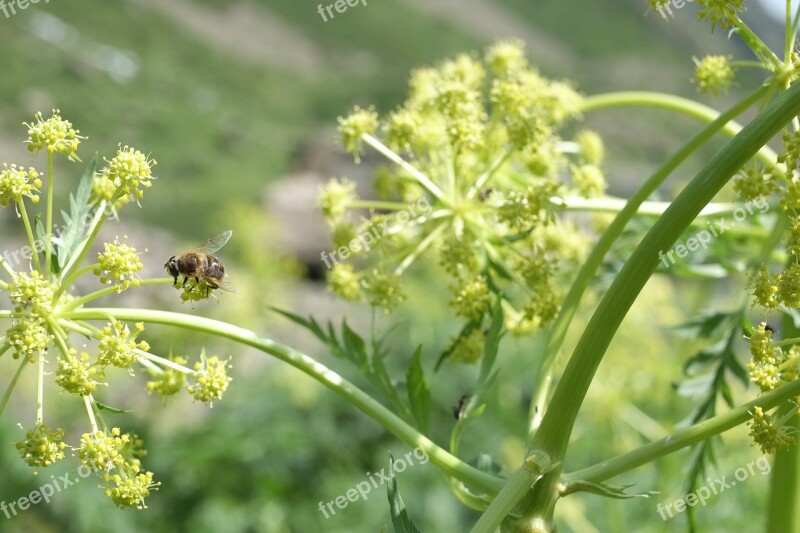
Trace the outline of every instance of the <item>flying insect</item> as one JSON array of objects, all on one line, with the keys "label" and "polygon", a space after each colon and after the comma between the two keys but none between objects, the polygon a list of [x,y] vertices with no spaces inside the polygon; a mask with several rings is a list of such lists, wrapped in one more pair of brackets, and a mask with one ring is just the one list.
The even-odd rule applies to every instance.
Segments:
[{"label": "flying insect", "polygon": [[223,264],[218,257],[212,255],[221,249],[229,240],[232,235],[232,230],[226,230],[210,238],[195,250],[177,256],[173,256],[163,265],[167,271],[174,279],[174,286],[178,287],[178,279],[181,274],[184,278],[181,287],[183,287],[189,279],[194,278],[196,285],[200,285],[201,280],[206,283],[207,292],[212,289],[220,289],[230,292],[238,292],[237,288],[227,275]]}]

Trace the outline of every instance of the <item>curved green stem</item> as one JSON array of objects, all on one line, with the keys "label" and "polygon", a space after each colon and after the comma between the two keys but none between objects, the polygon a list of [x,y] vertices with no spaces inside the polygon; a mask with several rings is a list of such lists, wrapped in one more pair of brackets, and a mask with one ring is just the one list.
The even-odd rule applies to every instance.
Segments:
[{"label": "curved green stem", "polygon": [[752,419],[751,411],[756,407],[762,407],[765,411],[783,403],[800,394],[800,380],[789,383],[729,411],[645,445],[631,451],[589,467],[565,474],[561,480],[566,483],[580,481],[601,482],[649,463],[664,456],[722,433]]},{"label": "curved green stem", "polygon": [[[587,98],[584,112],[622,105],[647,105],[680,111],[711,123],[689,140],[668,160],[649,177],[630,199],[602,236],[579,271],[554,322],[548,330],[544,351],[540,363],[529,411],[529,437],[533,436],[543,419],[552,382],[552,372],[555,361],[584,292],[589,285],[607,252],[623,232],[628,222],[635,216],[647,199],[669,175],[699,147],[720,131],[728,133],[740,131],[741,127],[732,123],[732,119],[760,100],[768,90],[763,86],[721,115],[709,108],[685,99],[656,93],[636,92],[619,92]],[[769,167],[774,166],[777,156],[769,148],[761,147],[758,152],[761,159],[769,161]]]},{"label": "curved green stem", "polygon": [[438,466],[444,473],[488,494],[495,494],[503,484],[502,480],[470,466],[437,445],[367,394],[330,369],[308,356],[265,337],[260,336],[249,330],[216,320],[178,313],[143,309],[99,308],[83,308],[60,314],[63,318],[81,320],[101,320],[110,315],[118,319],[170,325],[226,338],[270,354],[307,374],[342,396],[410,446],[423,448],[428,454],[432,463]]}]

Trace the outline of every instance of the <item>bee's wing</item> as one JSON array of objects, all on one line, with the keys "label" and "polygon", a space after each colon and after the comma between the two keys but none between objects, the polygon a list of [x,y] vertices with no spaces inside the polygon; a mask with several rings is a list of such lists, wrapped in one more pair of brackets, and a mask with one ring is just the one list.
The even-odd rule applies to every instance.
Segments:
[{"label": "bee's wing", "polygon": [[226,230],[210,238],[193,251],[204,254],[213,254],[223,247],[229,240],[232,235],[232,230]]},{"label": "bee's wing", "polygon": [[217,284],[220,289],[230,292],[234,293],[238,292],[238,288],[230,279],[227,275],[221,280],[213,280],[215,284]]}]

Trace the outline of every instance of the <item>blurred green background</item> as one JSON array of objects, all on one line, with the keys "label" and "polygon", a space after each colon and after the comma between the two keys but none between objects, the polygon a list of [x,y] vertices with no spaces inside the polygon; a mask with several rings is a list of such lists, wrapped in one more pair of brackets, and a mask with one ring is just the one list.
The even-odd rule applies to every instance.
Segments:
[{"label": "blurred green background", "polygon": [[[107,2],[52,0],[0,19],[0,160],[42,166],[25,151],[23,122],[55,106],[89,138],[79,150],[85,161],[93,151],[110,158],[119,142],[134,146],[158,159],[156,187],[147,191],[141,209],[126,207],[121,222],[103,235],[127,234],[136,247],[150,249],[143,259],[150,275],[158,275],[165,258],[229,226],[236,234],[222,255],[242,292],[219,303],[179,307],[175,293],[162,286],[126,295],[132,305],[149,305],[224,318],[255,329],[306,351],[369,390],[353,369],[332,358],[305,334],[268,311],[273,305],[338,321],[345,317],[364,333],[369,325],[366,309],[336,302],[318,281],[319,265],[309,251],[324,249],[322,219],[305,217],[301,226],[286,221],[295,208],[312,209],[293,187],[312,194],[319,180],[361,171],[338,148],[335,119],[357,104],[387,112],[403,100],[409,70],[463,52],[476,51],[499,38],[522,37],[532,60],[547,76],[571,79],[586,94],[629,89],[662,91],[698,98],[690,82],[693,55],[741,52],[722,32],[712,36],[695,19],[692,3],[667,23],[643,1],[387,0],[356,6],[326,22],[317,14],[317,2],[268,0],[126,0]],[[163,484],[145,511],[117,510],[90,478],[8,521],[0,514],[0,531],[23,532],[369,532],[390,531],[385,486],[326,520],[318,509],[387,464],[389,451],[402,456],[410,450],[363,414],[304,375],[258,354],[189,334],[179,335],[153,327],[146,332],[155,353],[196,353],[201,348],[233,358],[233,382],[225,398],[211,409],[183,398],[164,405],[144,392],[145,375],[117,374],[104,402],[135,411],[129,415],[109,415],[109,422],[137,432],[148,443],[145,464]],[[666,434],[691,408],[670,389],[692,347],[663,330],[712,300],[735,306],[737,295],[699,293],[690,282],[679,287],[688,296],[677,304],[674,286],[656,278],[647,288],[648,304],[632,312],[593,385],[574,436],[567,469],[579,468]],[[618,502],[580,494],[561,501],[558,516],[562,532],[673,531],[686,526],[682,516],[663,523],[655,505],[681,497],[685,451],[614,481],[661,493],[653,498]],[[608,148],[611,192],[624,195],[698,127],[691,120],[648,110],[622,110],[589,116],[586,124],[602,133]],[[464,440],[465,456],[488,451],[509,473],[522,459],[525,415],[538,338],[505,341],[501,379],[487,413]],[[403,368],[414,344],[424,344],[427,371],[457,325],[448,317],[445,294],[433,273],[421,272],[390,341],[397,369]],[[35,385],[32,374],[21,383],[0,423],[0,500],[16,500],[56,475],[77,470],[73,459],[34,476],[13,447],[23,434],[16,424],[31,425],[35,411]],[[400,490],[413,518],[424,532],[465,532],[477,518],[451,495],[446,480],[428,463],[399,474]],[[711,500],[697,515],[707,531],[730,531],[740,523],[757,523],[768,480],[758,476]],[[451,408],[474,381],[474,369],[445,368],[432,378],[436,411],[432,438],[446,444],[453,421]],[[88,427],[80,404],[49,389],[48,421],[65,427],[73,440]],[[726,434],[719,474],[728,474],[758,457],[743,429]],[[81,173],[81,166],[59,162],[57,191],[63,201]],[[6,249],[21,237],[13,211],[0,212],[0,237]],[[750,86],[745,77],[729,95],[709,102],[721,110]],[[9,377],[16,365],[6,357],[0,360],[0,376]],[[712,152],[706,152],[687,165],[684,177]],[[754,5],[754,26],[770,27]],[[593,307],[589,301],[575,328],[584,323]]]}]

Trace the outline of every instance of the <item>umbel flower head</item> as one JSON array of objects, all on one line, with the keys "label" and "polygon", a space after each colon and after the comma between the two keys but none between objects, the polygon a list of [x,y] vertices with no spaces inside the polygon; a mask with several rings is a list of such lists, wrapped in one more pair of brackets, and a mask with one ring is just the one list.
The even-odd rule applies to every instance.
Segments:
[{"label": "umbel flower head", "polygon": [[728,56],[716,55],[707,55],[701,61],[693,57],[696,67],[695,74],[693,80],[698,85],[698,89],[702,92],[717,95],[726,91],[731,85],[734,79],[735,73]]},{"label": "umbel flower head", "polygon": [[[140,280],[137,274],[143,267],[135,248],[124,242],[120,242],[118,238],[110,243],[104,243],[104,251],[98,254],[98,263],[94,270],[95,275],[99,276],[101,283],[113,285],[118,293],[132,286],[138,286]],[[123,241],[127,239],[125,235]]]},{"label": "umbel flower head", "polygon": [[58,152],[68,156],[70,160],[80,161],[76,153],[80,142],[87,138],[80,135],[78,130],[73,128],[72,123],[62,118],[58,109],[53,109],[49,118],[45,120],[41,112],[35,115],[33,123],[24,123],[28,128],[28,137],[27,141],[29,151],[36,152],[45,149],[50,153]]},{"label": "umbel flower head", "polygon": [[10,202],[18,203],[22,201],[23,197],[28,197],[33,204],[38,203],[39,199],[38,193],[41,186],[42,182],[37,171],[31,167],[27,170],[14,164],[9,165],[4,162],[0,171],[0,204],[4,207],[8,206]]},{"label": "umbel flower head", "polygon": [[[142,197],[143,190],[152,186],[155,161],[132,147],[121,145],[107,167],[97,172],[97,156],[87,166],[67,210],[61,211],[64,223],[59,229],[53,218],[55,185],[62,182],[52,178],[56,167],[51,164],[54,153],[61,153],[78,162],[77,148],[83,138],[55,109],[50,119],[38,114],[28,128],[28,148],[32,151],[47,150],[48,157],[47,193],[41,192],[42,181],[37,170],[0,162],[0,207],[14,205],[29,243],[18,252],[0,257],[0,290],[12,307],[1,311],[6,320],[0,357],[10,352],[19,369],[4,376],[11,381],[0,401],[0,415],[4,411],[21,375],[27,370],[38,372],[37,389],[30,416],[36,420],[31,430],[22,428],[25,437],[15,444],[23,461],[34,468],[45,468],[65,457],[64,429],[52,428],[44,421],[51,379],[61,390],[58,401],[77,400],[86,410],[90,431],[84,434],[76,451],[82,465],[96,471],[106,495],[118,506],[145,509],[145,500],[159,485],[141,463],[144,452],[142,440],[106,425],[101,395],[113,384],[105,382],[109,367],[125,368],[133,376],[134,365],[141,364],[154,378],[146,387],[165,396],[184,390],[187,375],[196,379],[187,392],[207,404],[222,397],[231,379],[227,374],[228,362],[217,357],[205,358],[191,370],[183,357],[169,360],[152,353],[148,342],[138,337],[144,333],[144,322],[129,324],[114,317],[121,312],[110,307],[93,316],[77,318],[75,314],[96,312],[85,305],[99,298],[139,286],[143,265],[135,248],[127,243],[127,236],[104,244],[95,264],[83,265],[105,220],[125,203]],[[88,284],[72,285],[77,279],[94,273],[106,287],[81,295],[76,293]],[[42,194],[49,194],[41,218],[30,218],[25,206],[38,203]],[[95,341],[76,350],[72,344],[77,335]],[[153,310],[136,310],[146,319],[152,316]],[[27,264],[20,265],[16,254],[21,253]],[[173,280],[157,279],[148,281],[166,284]]]},{"label": "umbel flower head", "polygon": [[116,156],[109,161],[107,167],[101,172],[116,188],[116,193],[110,201],[116,201],[123,197],[130,196],[139,199],[143,197],[143,189],[152,187],[152,180],[157,179],[152,174],[152,168],[158,163],[154,160],[149,158],[140,151],[126,145],[120,145]]},{"label": "umbel flower head", "polygon": [[202,353],[200,362],[195,363],[194,367],[195,371],[194,375],[195,383],[188,388],[188,392],[201,402],[205,402],[213,407],[213,400],[221,399],[228,386],[232,378],[227,375],[227,371],[230,366],[227,359],[223,360],[216,356],[207,357]]},{"label": "umbel flower head", "polygon": [[[527,319],[515,331],[522,334],[548,323],[555,314],[553,302],[559,301],[559,284],[584,255],[574,249],[580,229],[561,213],[565,196],[591,198],[603,195],[606,185],[602,169],[603,147],[598,134],[584,130],[571,143],[559,137],[565,124],[578,118],[583,98],[567,83],[548,79],[528,64],[521,42],[503,41],[488,48],[482,57],[464,54],[435,66],[412,72],[407,101],[381,118],[373,108],[356,107],[350,116],[338,119],[345,148],[357,158],[370,147],[387,158],[392,167],[381,168],[376,179],[377,201],[358,198],[354,184],[345,179],[331,181],[323,188],[318,202],[332,231],[334,250],[323,255],[329,288],[344,299],[367,302],[388,312],[405,299],[403,276],[418,260],[441,265],[450,282],[452,307],[475,331],[488,316],[492,301],[499,298]],[[478,346],[478,332],[472,337],[462,335],[458,341]],[[518,288],[530,279],[536,278],[534,291]],[[540,239],[544,227],[559,238]],[[536,257],[535,262],[521,262],[519,257]],[[462,353],[478,354],[478,350],[465,348]]]},{"label": "umbel flower head", "polygon": [[40,423],[26,433],[26,438],[22,441],[17,443],[16,447],[22,456],[23,460],[30,466],[35,467],[46,467],[64,458],[64,450],[67,446],[62,440],[65,434],[64,430],[60,428],[51,431],[45,424]]}]

